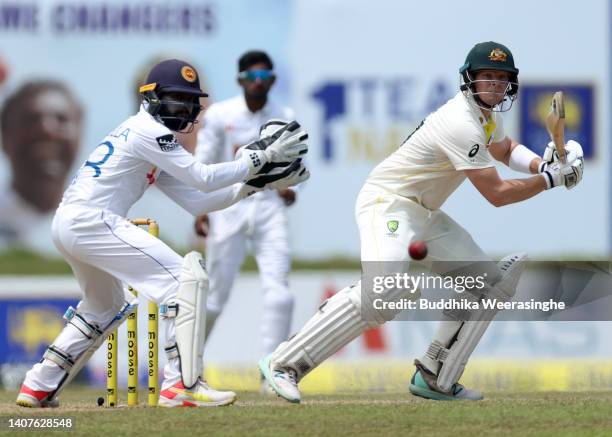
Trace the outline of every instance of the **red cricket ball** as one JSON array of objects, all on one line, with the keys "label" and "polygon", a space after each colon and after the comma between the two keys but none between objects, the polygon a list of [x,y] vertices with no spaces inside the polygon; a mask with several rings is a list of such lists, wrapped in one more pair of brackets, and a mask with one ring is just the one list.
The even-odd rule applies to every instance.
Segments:
[{"label": "red cricket ball", "polygon": [[428,252],[427,244],[423,240],[418,240],[410,243],[408,250],[410,257],[415,260],[421,260],[425,258]]}]

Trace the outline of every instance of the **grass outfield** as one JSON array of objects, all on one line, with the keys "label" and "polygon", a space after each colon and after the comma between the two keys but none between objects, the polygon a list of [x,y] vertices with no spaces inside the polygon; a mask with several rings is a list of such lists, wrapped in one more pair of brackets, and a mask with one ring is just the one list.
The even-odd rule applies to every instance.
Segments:
[{"label": "grass outfield", "polygon": [[[43,255],[34,251],[22,249],[16,249],[12,250],[0,251],[0,275],[73,275],[69,266],[62,257],[58,256]],[[342,257],[328,257],[328,258],[317,260],[302,260],[294,258],[292,261],[292,270],[354,270],[358,272],[362,269],[358,259]],[[257,271],[256,260],[251,256],[247,256],[241,268],[241,271]],[[191,250],[199,250],[196,248],[174,248],[180,254],[186,253]]]},{"label": "grass outfield", "polygon": [[[238,400],[234,406],[204,409],[188,408],[172,409],[139,407],[135,408],[120,407],[113,409],[96,406],[96,399],[102,394],[101,390],[75,388],[66,390],[62,396],[62,407],[52,410],[31,410],[18,407],[14,404],[15,392],[0,391],[0,403],[1,433],[7,430],[7,417],[53,416],[72,417],[79,435],[173,435],[177,436],[216,435],[402,435],[412,432],[428,435],[476,435],[493,433],[503,435],[612,435],[612,392],[585,392],[489,393],[486,400],[478,402],[434,402],[414,397],[407,393],[325,395],[307,396],[301,405],[293,405],[281,400],[252,393],[239,393]],[[143,391],[140,399],[147,399]]]}]

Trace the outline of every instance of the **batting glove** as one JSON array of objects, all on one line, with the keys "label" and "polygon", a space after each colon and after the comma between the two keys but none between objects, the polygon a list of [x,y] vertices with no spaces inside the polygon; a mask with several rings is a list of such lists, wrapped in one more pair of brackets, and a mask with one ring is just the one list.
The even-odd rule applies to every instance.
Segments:
[{"label": "batting glove", "polygon": [[557,186],[564,185],[568,189],[572,189],[582,180],[583,172],[583,158],[580,157],[568,164],[562,164],[559,162],[554,162],[547,167],[547,169],[542,172],[547,184],[547,190]]},{"label": "batting glove", "polygon": [[[559,157],[555,147],[554,142],[550,141],[547,146],[542,157],[542,161],[539,165],[539,173],[543,173],[550,165],[556,162],[559,162]],[[566,155],[566,162],[571,163],[579,158],[583,159],[583,151],[582,147],[578,142],[573,140],[569,140],[565,145]]]}]

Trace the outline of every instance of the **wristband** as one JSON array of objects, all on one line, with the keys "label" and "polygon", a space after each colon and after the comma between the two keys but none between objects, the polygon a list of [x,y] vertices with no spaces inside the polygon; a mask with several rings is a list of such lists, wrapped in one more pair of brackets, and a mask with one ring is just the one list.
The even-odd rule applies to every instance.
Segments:
[{"label": "wristband", "polygon": [[523,145],[519,144],[513,149],[509,159],[509,167],[514,170],[520,172],[524,173],[531,174],[530,165],[534,158],[540,158],[539,156],[529,149]]}]

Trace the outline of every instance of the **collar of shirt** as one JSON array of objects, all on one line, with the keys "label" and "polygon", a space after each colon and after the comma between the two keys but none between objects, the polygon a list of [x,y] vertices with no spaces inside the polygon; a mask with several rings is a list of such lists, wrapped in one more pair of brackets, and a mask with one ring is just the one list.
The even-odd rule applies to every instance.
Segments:
[{"label": "collar of shirt", "polygon": [[468,95],[467,96],[464,92],[460,92],[463,96],[467,104],[475,118],[476,118],[483,129],[486,135],[487,143],[489,142],[496,128],[496,116],[495,112],[491,112],[491,116],[487,119],[482,112],[472,96]]}]

